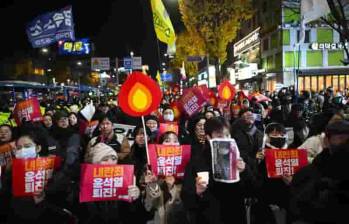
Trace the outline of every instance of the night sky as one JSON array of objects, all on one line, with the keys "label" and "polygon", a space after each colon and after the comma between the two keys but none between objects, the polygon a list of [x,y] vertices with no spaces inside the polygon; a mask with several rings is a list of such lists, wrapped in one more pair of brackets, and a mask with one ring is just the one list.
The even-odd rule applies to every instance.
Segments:
[{"label": "night sky", "polygon": [[[63,0],[56,1],[52,0],[32,0],[28,1],[24,0],[0,0],[0,10],[1,36],[2,44],[0,54],[0,59],[7,58],[19,54],[26,54],[33,50],[27,38],[25,31],[26,24],[40,14],[62,8],[68,5],[72,5],[73,9],[73,16],[75,27],[75,34],[76,38],[90,37],[96,47],[95,56],[116,58],[117,57],[122,58],[129,55],[130,50],[134,52],[136,56],[143,56],[143,62],[153,66],[158,64],[157,47],[156,38],[152,22],[152,16],[150,6],[150,0],[100,0],[96,1],[78,0],[73,1]],[[163,0],[173,22],[176,31],[182,29],[183,25],[180,21],[180,16],[178,10],[178,3],[174,0]],[[165,51],[165,46],[160,43],[160,50]]]}]

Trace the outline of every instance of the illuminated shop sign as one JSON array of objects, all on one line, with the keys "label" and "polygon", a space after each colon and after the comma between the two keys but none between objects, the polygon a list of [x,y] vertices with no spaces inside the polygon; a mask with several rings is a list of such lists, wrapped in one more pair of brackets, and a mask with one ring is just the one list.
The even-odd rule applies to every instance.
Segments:
[{"label": "illuminated shop sign", "polygon": [[[344,49],[344,44],[342,43],[312,43],[310,46],[311,49],[314,50],[325,50],[323,49],[333,50]],[[345,43],[345,45],[348,49],[349,46],[349,42]]]},{"label": "illuminated shop sign", "polygon": [[259,32],[260,28],[257,28],[256,30],[252,32],[242,39],[236,43],[234,45],[234,56],[237,56],[247,49],[254,46],[255,45],[260,43],[260,41]]},{"label": "illuminated shop sign", "polygon": [[90,52],[90,42],[88,38],[85,38],[81,39],[77,39],[74,41],[59,41],[58,46],[59,50],[58,50],[60,55],[88,55]]}]

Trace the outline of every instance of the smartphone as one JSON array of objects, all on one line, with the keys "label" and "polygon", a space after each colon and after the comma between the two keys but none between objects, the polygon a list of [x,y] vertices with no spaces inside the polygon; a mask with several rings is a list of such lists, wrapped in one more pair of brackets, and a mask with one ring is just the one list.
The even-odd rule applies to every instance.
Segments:
[{"label": "smartphone", "polygon": [[259,114],[253,113],[253,114],[255,121],[261,121],[262,119],[262,118],[261,114]]}]

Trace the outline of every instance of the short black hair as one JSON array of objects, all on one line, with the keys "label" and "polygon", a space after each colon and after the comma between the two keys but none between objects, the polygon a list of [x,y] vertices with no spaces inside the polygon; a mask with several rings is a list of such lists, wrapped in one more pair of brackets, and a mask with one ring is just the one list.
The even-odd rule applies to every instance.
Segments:
[{"label": "short black hair", "polygon": [[239,112],[239,117],[240,117],[245,113],[249,111],[250,112],[252,112],[252,109],[250,108],[246,109],[241,109]]},{"label": "short black hair", "polygon": [[326,131],[325,132],[328,137],[332,135],[347,134],[349,134],[349,121],[344,120],[341,120],[334,122],[330,124],[326,127]]},{"label": "short black hair", "polygon": [[[143,125],[137,125],[133,131],[132,136],[133,137],[135,138],[137,134],[138,134],[141,129],[143,129]],[[149,136],[151,136],[151,132],[150,128],[146,126],[145,129],[146,127],[145,133]]]},{"label": "short black hair", "polygon": [[187,128],[190,134],[194,134],[195,132],[195,127],[198,122],[202,119],[207,120],[204,115],[200,114],[196,114],[198,115],[194,115],[191,119],[190,118],[188,124],[188,128]]},{"label": "short black hair", "polygon": [[103,120],[107,119],[111,121],[112,123],[116,123],[116,122],[113,116],[110,115],[112,114],[107,113],[109,114],[100,114],[100,117],[98,119],[100,125],[103,121]]},{"label": "short black hair", "polygon": [[283,124],[277,123],[271,123],[269,124],[268,124],[265,130],[266,135],[267,134],[269,134],[274,131],[275,131],[285,134],[287,133],[285,128]]},{"label": "short black hair", "polygon": [[223,129],[225,126],[224,122],[222,122],[222,120],[218,118],[214,117],[214,118],[207,120],[205,123],[204,130],[205,128],[205,134],[212,136],[212,133],[216,131],[223,131]]}]

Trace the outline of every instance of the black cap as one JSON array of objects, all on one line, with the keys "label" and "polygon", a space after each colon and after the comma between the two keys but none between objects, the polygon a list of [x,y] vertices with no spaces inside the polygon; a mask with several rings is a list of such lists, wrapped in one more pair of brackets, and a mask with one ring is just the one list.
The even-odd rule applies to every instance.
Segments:
[{"label": "black cap", "polygon": [[54,115],[54,120],[57,121],[64,117],[69,117],[69,115],[67,111],[63,110],[58,110],[60,111],[56,111],[56,113]]},{"label": "black cap", "polygon": [[329,136],[333,135],[348,134],[349,136],[349,121],[344,120],[340,120],[335,122],[334,122],[330,124],[326,127],[326,135]]}]

